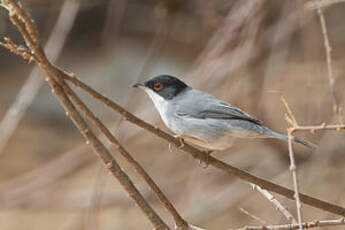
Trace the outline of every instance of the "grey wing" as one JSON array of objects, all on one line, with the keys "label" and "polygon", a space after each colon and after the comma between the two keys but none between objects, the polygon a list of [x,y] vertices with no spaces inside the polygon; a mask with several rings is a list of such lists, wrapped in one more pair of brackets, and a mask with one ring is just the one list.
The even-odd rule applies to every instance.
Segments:
[{"label": "grey wing", "polygon": [[225,119],[244,120],[252,122],[256,124],[260,124],[260,121],[252,117],[240,109],[217,98],[211,95],[204,93],[200,91],[194,90],[189,94],[189,98],[194,98],[188,104],[182,103],[183,105],[179,107],[177,111],[177,115],[182,116],[188,116],[201,119],[213,118],[216,119]]}]

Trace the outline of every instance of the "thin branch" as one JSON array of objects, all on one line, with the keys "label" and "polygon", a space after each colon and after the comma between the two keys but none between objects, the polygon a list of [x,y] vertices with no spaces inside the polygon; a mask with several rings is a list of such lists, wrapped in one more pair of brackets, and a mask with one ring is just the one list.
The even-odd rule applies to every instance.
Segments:
[{"label": "thin branch", "polygon": [[322,7],[323,8],[331,6],[331,5],[343,2],[345,2],[345,0],[314,0],[307,2],[304,6],[304,8],[310,10],[314,10]]},{"label": "thin branch", "polygon": [[290,129],[288,129],[288,146],[290,161],[290,170],[292,174],[294,189],[295,193],[294,195],[296,203],[297,215],[298,222],[299,228],[301,230],[303,230],[302,221],[302,207],[299,194],[299,189],[297,173],[297,168],[295,162],[294,154],[292,144],[293,137]]},{"label": "thin branch", "polygon": [[291,127],[289,128],[291,132],[292,133],[296,131],[309,131],[312,133],[319,130],[333,130],[340,131],[345,130],[345,124],[342,123],[334,125],[326,125],[326,123],[323,123],[319,125],[311,126],[300,126],[294,116],[291,109],[288,104],[284,96],[280,96],[282,97],[280,98],[285,107],[287,111],[287,113],[285,116],[286,121],[293,127]]},{"label": "thin branch", "polygon": [[[286,108],[287,112],[287,113],[285,117],[287,121],[291,126],[288,130],[288,146],[290,161],[290,170],[292,173],[294,189],[295,193],[294,196],[296,201],[296,205],[298,221],[298,229],[303,230],[302,217],[302,208],[298,182],[297,172],[297,168],[295,162],[294,154],[292,144],[292,142],[294,138],[292,135],[293,132],[299,130],[309,130],[313,132],[317,129],[325,129],[326,125],[324,124],[319,125],[321,126],[315,126],[303,127],[299,126],[285,98],[282,95],[281,99]],[[328,128],[332,128],[339,131],[342,129],[342,125],[335,125],[337,126],[326,127]]]},{"label": "thin branch", "polygon": [[295,218],[293,216],[278,200],[270,193],[267,190],[263,189],[256,185],[252,184],[251,184],[254,190],[258,191],[261,194],[269,201],[274,205],[279,212],[281,212],[286,219],[294,224],[298,223],[297,222]]},{"label": "thin branch", "polygon": [[[107,138],[117,149],[121,154],[135,169],[143,178],[154,192],[160,201],[167,209],[173,217],[177,226],[179,227],[183,226],[187,227],[188,226],[185,220],[181,217],[177,211],[168,199],[148,174],[134,158],[130,154],[119,142],[103,124],[85,104],[81,100],[73,91],[64,81],[61,75],[57,75],[60,80],[64,90],[71,98],[76,104],[94,124]],[[58,74],[62,73],[59,70]]]},{"label": "thin branch", "polygon": [[266,225],[266,221],[263,220],[255,215],[251,213],[245,209],[244,208],[240,208],[240,211],[247,215],[251,218],[259,222],[264,225]]},{"label": "thin branch", "polygon": [[27,45],[33,54],[35,55],[37,64],[44,70],[47,75],[46,80],[51,88],[53,93],[57,98],[66,111],[66,115],[71,118],[71,119],[90,145],[92,146],[98,155],[103,161],[108,170],[117,178],[128,194],[136,203],[141,209],[156,229],[168,229],[168,227],[145,200],[141,194],[136,188],[125,172],[123,171],[107,149],[95,135],[76,109],[64,91],[63,84],[62,86],[57,83],[62,80],[58,76],[59,72],[48,60],[38,40],[36,28],[32,20],[15,0],[5,0],[4,2],[10,9],[10,13],[9,15],[11,20],[16,26],[21,33]]},{"label": "thin branch", "polygon": [[284,105],[287,111],[287,114],[285,116],[286,121],[293,127],[297,127],[298,125],[298,123],[294,115],[293,114],[291,109],[287,102],[287,101],[283,95],[281,95],[280,99]]},{"label": "thin branch", "polygon": [[[214,167],[224,171],[229,174],[251,183],[258,185],[262,188],[279,194],[290,199],[294,199],[294,191],[279,185],[255,176],[237,168],[225,163],[186,143],[181,149],[190,154],[195,158],[202,161],[207,162]],[[71,81],[76,86],[81,88],[97,99],[115,111],[121,114],[124,118],[126,120],[144,129],[176,146],[180,146],[180,140],[156,127],[155,127],[132,114],[116,103],[107,98],[76,78],[73,74],[68,74],[63,72],[63,77],[67,80]],[[301,201],[306,204],[339,215],[345,216],[345,208],[309,196],[304,194],[300,194]]]},{"label": "thin branch", "polygon": [[[76,112],[74,107],[70,102],[59,85],[58,86],[49,76],[47,79],[62,103],[68,112],[72,110],[73,114],[69,113],[72,118],[83,134],[90,142],[113,173],[124,185],[130,195],[133,190],[128,188],[136,187],[127,184],[129,180],[126,174],[119,168],[116,161],[110,158],[108,158],[110,154],[88,128],[84,129],[85,122],[81,119],[80,115]],[[254,176],[244,171],[240,170],[214,158],[203,152],[187,144],[182,148],[194,157],[203,161],[207,161],[211,165],[228,173],[236,176],[242,179],[256,184],[263,188],[280,194],[290,199],[293,199],[294,192],[293,191],[281,186]],[[128,120],[158,136],[178,146],[180,143],[178,139],[164,132],[141,120],[124,109],[115,103],[106,98],[84,84],[88,92],[93,92],[92,95],[101,100],[106,104],[120,113]],[[306,195],[300,194],[302,201],[312,206],[340,215],[345,215],[345,209],[339,206],[328,203]],[[58,69],[57,69],[48,62],[45,62],[44,56],[42,57],[41,53],[38,53],[40,67],[44,69],[48,74],[54,76],[54,79],[62,73],[63,77],[80,86],[82,83]],[[30,43],[30,38],[25,37],[27,32],[25,30],[23,35],[26,41]],[[127,178],[123,180],[123,176]],[[19,30],[21,25],[19,23]],[[131,197],[136,200],[134,196]],[[38,51],[40,48],[38,45]]]},{"label": "thin branch", "polygon": [[[32,71],[20,90],[15,100],[2,119],[0,125],[0,154],[2,153],[18,124],[28,107],[29,107],[39,91],[44,81],[37,66]],[[66,0],[63,5],[56,23],[44,49],[49,59],[54,62],[60,54],[66,39],[71,29],[78,11],[79,6],[79,2]],[[30,61],[34,58],[30,52],[24,47],[20,49],[8,38],[5,38],[6,43],[1,44],[15,53],[17,49],[23,51],[16,54],[22,56],[23,59]]]},{"label": "thin branch", "polygon": [[[332,220],[328,220],[320,221],[316,220],[316,221],[302,223],[303,229],[317,228],[322,227],[341,226],[345,225],[345,218],[339,218],[341,219]],[[262,226],[247,226],[236,230],[292,230],[299,229],[299,225],[297,224],[286,224],[282,225],[278,225]]]},{"label": "thin branch", "polygon": [[323,11],[321,7],[319,6],[317,10],[320,20],[321,27],[324,40],[324,43],[326,55],[328,74],[329,86],[333,101],[333,108],[339,123],[340,123],[341,119],[341,114],[339,108],[339,103],[336,95],[335,88],[335,84],[334,73],[332,63],[332,58],[331,53],[332,49],[330,45],[329,39],[328,37],[327,28]]},{"label": "thin branch", "polygon": [[[53,92],[57,97],[65,109],[67,113],[66,115],[69,116],[86,139],[87,143],[91,144],[98,155],[103,161],[108,170],[116,177],[132,199],[134,200],[151,222],[156,229],[169,229],[166,225],[146,201],[139,191],[136,188],[133,183],[124,171],[123,171],[107,149],[92,132],[85,121],[81,117],[72,103],[71,103],[61,87],[54,82],[54,80],[48,77],[48,82],[51,87],[54,91]],[[48,76],[54,75],[54,69],[49,69],[45,69]]]},{"label": "thin branch", "polygon": [[303,230],[302,223],[302,207],[300,199],[298,181],[297,172],[297,168],[295,162],[294,154],[292,144],[293,139],[294,141],[294,137],[292,136],[293,128],[298,126],[297,120],[295,118],[284,96],[281,96],[281,100],[285,106],[287,111],[287,114],[285,114],[285,118],[288,123],[290,123],[291,127],[287,129],[288,133],[288,147],[290,162],[290,170],[292,174],[294,190],[295,192],[294,197],[296,202],[297,216],[299,228],[301,230]]},{"label": "thin branch", "polygon": [[345,130],[345,124],[339,125],[326,125],[326,123],[322,123],[321,125],[309,126],[298,126],[293,128],[293,131],[303,131],[308,130],[312,133],[316,132],[314,131],[325,130],[334,130],[338,131]]},{"label": "thin branch", "polygon": [[8,49],[9,50],[13,53],[17,55],[22,57],[23,59],[28,61],[30,63],[33,59],[34,61],[34,56],[24,47],[19,45],[19,46],[14,43],[10,38],[6,37],[4,37],[4,41],[6,42],[0,42],[0,46],[4,46],[3,47]]}]

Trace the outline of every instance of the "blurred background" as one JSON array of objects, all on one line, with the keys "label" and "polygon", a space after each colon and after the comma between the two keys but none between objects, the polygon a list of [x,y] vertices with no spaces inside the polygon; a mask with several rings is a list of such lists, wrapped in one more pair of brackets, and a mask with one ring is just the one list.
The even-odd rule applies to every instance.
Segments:
[{"label": "blurred background", "polygon": [[[328,81],[325,47],[318,12],[313,7],[315,1],[265,0],[246,1],[214,0],[210,1],[194,0],[187,1],[175,0],[80,0],[76,1],[26,0],[24,6],[36,21],[43,42],[51,60],[66,71],[75,73],[78,78],[120,104],[141,118],[166,130],[151,102],[143,92],[132,89],[129,85],[164,73],[178,76],[190,85],[215,95],[245,110],[271,128],[285,133],[288,125],[284,118],[285,108],[280,100],[281,94],[285,97],[300,125],[317,125],[323,123],[335,123],[332,96]],[[128,197],[115,179],[108,174],[70,121],[35,67],[0,46],[0,230],[35,229],[152,229],[152,225]],[[248,184],[211,167],[204,169],[189,155],[175,149],[169,150],[168,143],[121,119],[118,115],[81,91],[77,90],[82,99],[91,107],[149,173],[188,222],[206,229],[234,229],[249,225],[263,225],[243,211],[256,215],[267,224],[289,223],[262,195],[251,189]],[[322,131],[316,133],[300,132],[295,135],[318,144],[319,148],[314,151],[295,145],[296,158],[301,192],[345,207],[345,151],[344,132]],[[232,148],[213,155],[225,162],[282,185],[292,188],[287,144],[278,140],[236,140]],[[344,107],[344,91],[345,35],[345,3],[339,3],[323,8],[332,52],[332,65],[336,82],[334,89],[339,105]],[[174,226],[170,216],[135,172],[114,149],[113,154],[156,210],[169,225]],[[0,35],[10,37],[17,43],[23,44],[23,40],[8,19],[6,10],[0,9]],[[330,219],[338,216],[303,205],[304,221]],[[277,199],[295,215],[295,203],[277,195]]]}]

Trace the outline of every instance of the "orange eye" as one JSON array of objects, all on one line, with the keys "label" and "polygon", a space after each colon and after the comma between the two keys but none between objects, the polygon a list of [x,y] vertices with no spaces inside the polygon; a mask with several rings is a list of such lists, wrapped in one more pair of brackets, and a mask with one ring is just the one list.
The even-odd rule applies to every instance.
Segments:
[{"label": "orange eye", "polygon": [[163,87],[163,85],[161,83],[157,82],[155,83],[154,83],[153,87],[155,91],[160,91]]}]

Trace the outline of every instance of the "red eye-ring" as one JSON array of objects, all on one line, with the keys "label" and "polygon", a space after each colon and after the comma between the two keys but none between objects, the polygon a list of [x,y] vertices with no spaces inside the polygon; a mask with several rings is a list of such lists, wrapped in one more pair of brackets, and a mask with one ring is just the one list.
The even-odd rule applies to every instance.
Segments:
[{"label": "red eye-ring", "polygon": [[160,91],[163,87],[163,85],[161,83],[157,82],[155,84],[154,82],[153,89],[156,91]]}]

